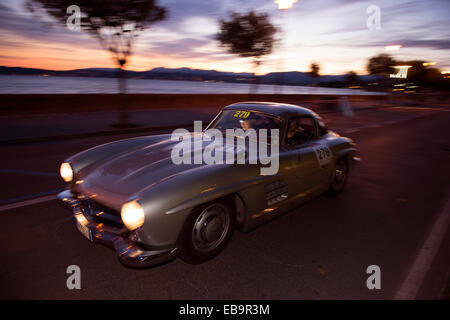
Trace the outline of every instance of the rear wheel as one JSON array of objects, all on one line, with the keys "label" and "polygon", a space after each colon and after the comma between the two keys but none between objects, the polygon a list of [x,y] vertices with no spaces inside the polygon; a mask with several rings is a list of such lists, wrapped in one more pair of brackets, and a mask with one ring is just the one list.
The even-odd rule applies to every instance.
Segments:
[{"label": "rear wheel", "polygon": [[348,164],[345,158],[341,158],[336,161],[336,162],[333,169],[330,188],[329,191],[329,195],[333,197],[337,196],[344,188],[347,182],[349,169]]},{"label": "rear wheel", "polygon": [[225,247],[231,238],[235,228],[235,212],[228,204],[223,201],[218,201],[197,207],[189,217],[188,217],[184,225],[178,240],[178,255],[185,261],[189,263],[201,263],[211,259],[219,254]]}]

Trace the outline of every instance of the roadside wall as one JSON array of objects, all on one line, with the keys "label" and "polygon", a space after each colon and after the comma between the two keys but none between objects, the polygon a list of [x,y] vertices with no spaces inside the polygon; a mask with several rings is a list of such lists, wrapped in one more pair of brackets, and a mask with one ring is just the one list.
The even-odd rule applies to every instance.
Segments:
[{"label": "roadside wall", "polygon": [[[265,101],[291,103],[319,110],[332,110],[338,108],[337,100],[343,96],[329,95],[305,95],[245,94],[128,94],[126,98],[130,109],[181,108],[222,107],[232,103],[247,101]],[[0,94],[0,115],[17,114],[56,113],[119,110],[121,105],[121,96],[116,94],[5,94]],[[389,99],[387,96],[351,95],[348,98],[352,104],[382,104]]]}]

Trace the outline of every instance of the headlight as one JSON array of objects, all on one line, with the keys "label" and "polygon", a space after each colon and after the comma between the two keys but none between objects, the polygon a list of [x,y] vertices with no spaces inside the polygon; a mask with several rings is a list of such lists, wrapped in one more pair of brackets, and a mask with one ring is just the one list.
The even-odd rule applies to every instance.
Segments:
[{"label": "headlight", "polygon": [[72,168],[70,164],[66,162],[65,162],[61,164],[60,169],[60,174],[62,178],[65,182],[71,182],[73,178],[73,172]]},{"label": "headlight", "polygon": [[134,230],[138,228],[143,225],[145,217],[143,208],[141,206],[138,202],[137,200],[136,200],[125,203],[122,207],[121,212],[122,221],[129,230]]}]

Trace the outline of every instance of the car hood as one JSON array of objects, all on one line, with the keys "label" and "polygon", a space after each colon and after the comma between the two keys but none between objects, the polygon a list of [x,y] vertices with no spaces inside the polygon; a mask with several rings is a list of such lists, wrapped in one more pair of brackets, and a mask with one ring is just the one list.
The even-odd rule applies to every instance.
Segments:
[{"label": "car hood", "polygon": [[[112,201],[113,198],[122,203],[145,188],[162,182],[190,170],[205,166],[207,164],[174,164],[171,157],[172,149],[180,141],[171,141],[170,136],[166,139],[155,143],[150,143],[131,150],[126,151],[98,162],[82,170],[77,178],[78,183],[75,184],[76,191],[88,195],[94,195],[100,198],[109,198],[108,202]],[[191,154],[197,151],[203,152],[206,146],[212,143],[209,141],[203,141],[195,150],[192,146]],[[231,152],[235,155],[243,151],[236,148],[228,148],[225,144],[226,152]],[[189,134],[193,138],[195,133]],[[196,135],[204,135],[202,133]]]}]

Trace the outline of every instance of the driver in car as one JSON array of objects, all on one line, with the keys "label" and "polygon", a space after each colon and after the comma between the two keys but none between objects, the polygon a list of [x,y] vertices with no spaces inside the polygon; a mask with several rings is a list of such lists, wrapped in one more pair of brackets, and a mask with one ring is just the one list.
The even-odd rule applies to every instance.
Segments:
[{"label": "driver in car", "polygon": [[308,141],[310,134],[304,129],[302,127],[300,123],[300,119],[295,119],[297,120],[291,120],[289,124],[289,127],[287,135],[287,142],[289,145],[293,145],[300,144],[304,142]]},{"label": "driver in car", "polygon": [[252,128],[252,125],[251,120],[240,120],[240,122],[241,128],[245,131],[246,131]]}]

